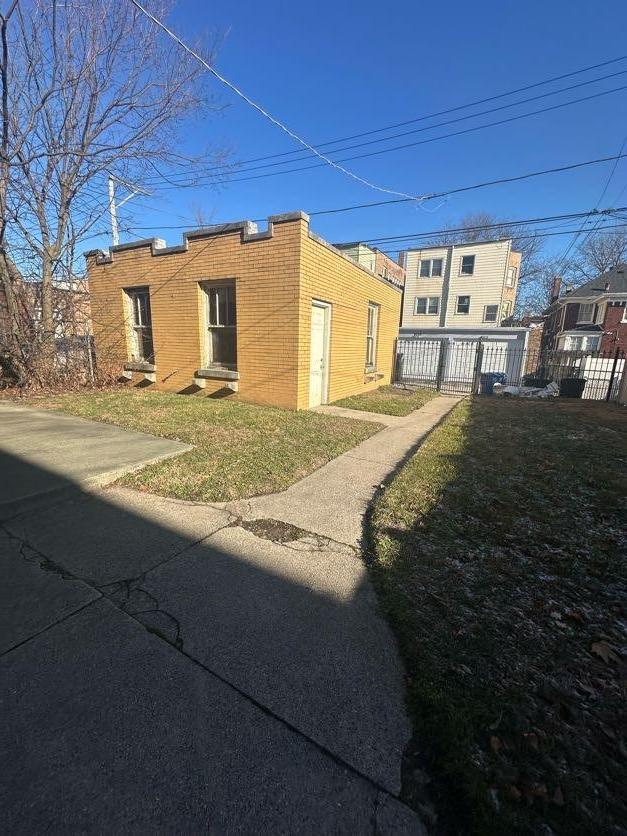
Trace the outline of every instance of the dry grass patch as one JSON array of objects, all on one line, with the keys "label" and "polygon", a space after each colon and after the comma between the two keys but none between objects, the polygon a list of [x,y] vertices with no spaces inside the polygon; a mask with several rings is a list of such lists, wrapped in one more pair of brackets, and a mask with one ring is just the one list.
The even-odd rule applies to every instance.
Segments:
[{"label": "dry grass patch", "polygon": [[[430,769],[444,797],[442,809],[458,813],[455,820],[441,823],[441,831],[484,834],[619,833],[627,817],[624,731],[627,727],[621,681],[625,646],[627,466],[627,412],[619,406],[581,402],[540,402],[486,398],[463,402],[433,434],[375,504],[372,521],[372,575],[398,637],[408,673],[409,701],[417,732],[418,751],[429,754]],[[424,803],[409,762],[405,791],[418,804]]]},{"label": "dry grass patch", "polygon": [[160,495],[195,501],[231,500],[281,490],[357,444],[380,429],[380,425],[308,412],[298,412],[249,404],[234,400],[117,389],[109,391],[78,393],[31,399],[33,406],[59,410],[81,417],[113,424],[127,429],[154,434],[194,445],[194,450],[124,477],[122,484]]},{"label": "dry grass patch", "polygon": [[438,395],[437,390],[425,389],[410,390],[394,386],[384,386],[370,392],[335,401],[332,405],[352,409],[396,416],[405,416],[419,408]]}]

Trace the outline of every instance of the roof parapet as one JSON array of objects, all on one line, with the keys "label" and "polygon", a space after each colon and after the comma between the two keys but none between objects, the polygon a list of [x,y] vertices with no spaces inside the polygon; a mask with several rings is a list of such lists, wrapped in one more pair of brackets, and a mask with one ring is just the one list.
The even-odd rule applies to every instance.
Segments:
[{"label": "roof parapet", "polygon": [[164,240],[156,237],[142,239],[122,244],[111,246],[107,252],[99,249],[86,251],[83,256],[87,259],[95,257],[97,264],[105,264],[112,263],[114,254],[130,250],[150,247],[152,257],[156,257],[178,253],[184,253],[188,251],[190,241],[239,232],[242,244],[263,240],[271,239],[274,234],[274,225],[288,222],[303,221],[308,224],[310,219],[308,215],[301,211],[285,213],[269,216],[267,222],[267,229],[260,232],[256,223],[246,220],[212,225],[183,232],[183,243],[166,247]]}]

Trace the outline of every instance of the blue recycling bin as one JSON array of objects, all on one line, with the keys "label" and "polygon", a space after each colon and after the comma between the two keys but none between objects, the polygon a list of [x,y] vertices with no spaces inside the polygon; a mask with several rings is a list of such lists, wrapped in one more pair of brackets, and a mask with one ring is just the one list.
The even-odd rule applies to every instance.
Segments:
[{"label": "blue recycling bin", "polygon": [[507,381],[507,374],[500,372],[489,372],[480,374],[480,394],[492,395],[495,383],[505,384]]}]

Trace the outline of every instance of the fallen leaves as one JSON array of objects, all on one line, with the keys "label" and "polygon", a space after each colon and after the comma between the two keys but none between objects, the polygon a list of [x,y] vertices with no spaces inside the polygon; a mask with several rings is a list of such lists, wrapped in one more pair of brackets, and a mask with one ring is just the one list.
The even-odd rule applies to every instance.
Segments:
[{"label": "fallen leaves", "polygon": [[611,662],[620,662],[620,658],[613,647],[604,641],[596,641],[598,642],[593,642],[590,649],[592,653],[600,657],[607,665]]}]

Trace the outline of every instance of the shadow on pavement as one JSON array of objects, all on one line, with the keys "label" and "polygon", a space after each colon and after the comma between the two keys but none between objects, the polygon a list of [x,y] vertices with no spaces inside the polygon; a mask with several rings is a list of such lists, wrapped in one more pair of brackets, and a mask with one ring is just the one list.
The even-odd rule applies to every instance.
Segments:
[{"label": "shadow on pavement", "polygon": [[[117,488],[91,495],[69,481],[59,490],[59,500],[15,516],[0,525],[1,596],[0,637],[3,699],[1,820],[6,832],[174,830],[352,832],[405,828],[420,833],[420,823],[394,796],[399,790],[400,759],[410,731],[403,707],[402,674],[391,635],[380,616],[361,561],[351,549],[310,536],[280,544],[257,536],[221,509],[164,499]],[[2,453],[0,467],[31,483],[46,483],[48,472]]]}]

